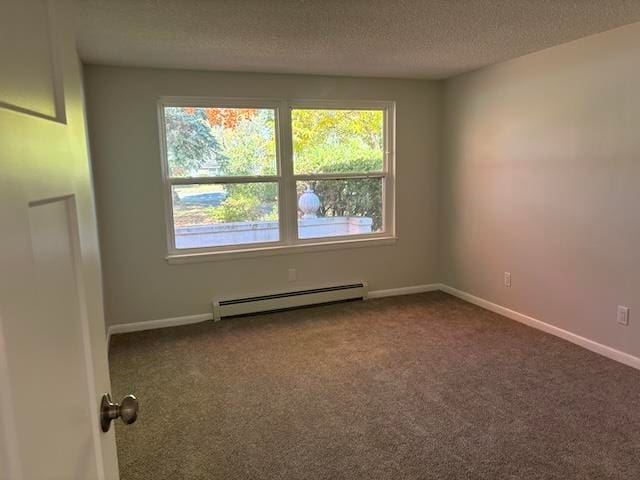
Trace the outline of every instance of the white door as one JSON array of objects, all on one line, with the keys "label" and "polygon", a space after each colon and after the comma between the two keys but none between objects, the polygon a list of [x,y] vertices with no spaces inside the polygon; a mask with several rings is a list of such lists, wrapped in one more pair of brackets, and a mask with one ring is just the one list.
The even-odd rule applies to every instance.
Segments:
[{"label": "white door", "polygon": [[97,230],[86,135],[81,75],[72,25],[72,0],[0,0],[0,478],[12,480],[118,480],[114,428],[107,433],[101,431],[99,419],[100,398],[109,390],[109,383]]}]

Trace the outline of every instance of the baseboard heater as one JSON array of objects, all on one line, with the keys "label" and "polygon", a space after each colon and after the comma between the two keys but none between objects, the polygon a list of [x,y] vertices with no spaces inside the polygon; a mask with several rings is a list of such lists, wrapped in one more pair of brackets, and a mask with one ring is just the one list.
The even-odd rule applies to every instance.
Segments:
[{"label": "baseboard heater", "polygon": [[234,299],[217,299],[213,301],[213,312],[214,320],[217,321],[224,317],[286,309],[354,299],[366,299],[368,292],[368,285],[364,282],[355,283],[275,293]]}]

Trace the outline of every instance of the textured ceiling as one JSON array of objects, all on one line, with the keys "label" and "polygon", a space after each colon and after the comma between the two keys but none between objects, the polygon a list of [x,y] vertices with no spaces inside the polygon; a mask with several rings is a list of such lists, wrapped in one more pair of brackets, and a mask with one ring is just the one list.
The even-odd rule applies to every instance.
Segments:
[{"label": "textured ceiling", "polygon": [[78,0],[77,29],[81,58],[87,63],[212,70],[418,78],[443,78],[640,20],[640,0],[208,0]]}]

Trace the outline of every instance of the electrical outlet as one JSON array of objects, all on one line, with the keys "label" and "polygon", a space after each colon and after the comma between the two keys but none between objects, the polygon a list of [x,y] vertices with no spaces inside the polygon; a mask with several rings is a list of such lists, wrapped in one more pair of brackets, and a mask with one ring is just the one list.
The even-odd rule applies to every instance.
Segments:
[{"label": "electrical outlet", "polygon": [[511,273],[509,272],[505,272],[504,275],[504,286],[509,287],[511,287]]},{"label": "electrical outlet", "polygon": [[617,311],[617,322],[618,324],[628,326],[629,324],[629,308],[624,306],[618,306]]},{"label": "electrical outlet", "polygon": [[297,279],[297,272],[295,268],[292,268],[288,269],[288,281],[291,282],[295,282]]}]

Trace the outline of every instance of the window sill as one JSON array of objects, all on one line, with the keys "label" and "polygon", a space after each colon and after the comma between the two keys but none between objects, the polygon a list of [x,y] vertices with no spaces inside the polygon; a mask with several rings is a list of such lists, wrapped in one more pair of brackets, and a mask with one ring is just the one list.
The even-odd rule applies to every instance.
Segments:
[{"label": "window sill", "polygon": [[393,236],[391,237],[383,237],[341,241],[333,242],[323,242],[294,245],[282,245],[271,247],[248,248],[240,250],[233,250],[229,251],[176,254],[171,254],[165,257],[169,264],[182,264],[208,262],[269,256],[291,254],[310,253],[315,252],[356,248],[382,246],[395,244],[399,238]]}]

